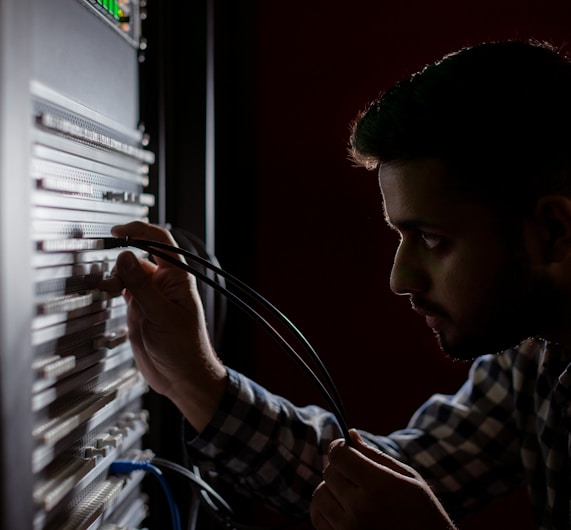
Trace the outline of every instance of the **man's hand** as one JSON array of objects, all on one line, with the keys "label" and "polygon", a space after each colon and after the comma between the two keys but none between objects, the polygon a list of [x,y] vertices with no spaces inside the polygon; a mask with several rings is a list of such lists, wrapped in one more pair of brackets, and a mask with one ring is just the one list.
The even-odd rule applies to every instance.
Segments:
[{"label": "man's hand", "polygon": [[[201,302],[194,277],[169,262],[156,258],[156,265],[145,259],[140,259],[129,250],[119,254],[112,276],[100,283],[99,289],[116,294],[123,292],[128,305],[127,326],[137,365],[152,388],[172,400],[195,428],[200,431],[212,417],[219,403],[225,387],[226,371],[213,350],[210,343]],[[170,233],[162,228],[137,221],[124,225],[113,227],[112,234],[116,237],[125,237],[151,240],[176,245]],[[172,255],[181,260],[179,255]]]},{"label": "man's hand", "polygon": [[455,526],[427,484],[415,470],[399,462],[376,449],[365,444],[356,431],[351,430],[351,437],[356,447],[351,447],[343,440],[335,440],[330,446],[329,463],[324,472],[323,481],[316,489],[310,508],[311,520],[316,530],[454,530]]}]

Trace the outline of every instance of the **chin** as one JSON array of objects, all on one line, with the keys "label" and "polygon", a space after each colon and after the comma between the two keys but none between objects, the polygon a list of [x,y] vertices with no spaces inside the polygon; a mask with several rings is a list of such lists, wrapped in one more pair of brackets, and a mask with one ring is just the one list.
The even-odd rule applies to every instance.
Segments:
[{"label": "chin", "polygon": [[527,338],[517,335],[498,337],[482,336],[466,338],[468,337],[453,339],[437,332],[437,339],[442,350],[447,356],[453,359],[466,361],[473,360],[481,355],[492,354],[498,354],[508,349],[518,346],[521,342]]}]

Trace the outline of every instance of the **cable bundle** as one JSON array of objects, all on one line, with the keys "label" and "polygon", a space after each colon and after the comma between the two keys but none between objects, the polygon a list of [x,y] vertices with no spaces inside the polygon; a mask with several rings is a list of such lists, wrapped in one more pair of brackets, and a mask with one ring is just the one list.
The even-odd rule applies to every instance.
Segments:
[{"label": "cable bundle", "polygon": [[[345,411],[340,396],[330,375],[314,348],[288,317],[283,314],[280,310],[265,298],[243,282],[206,259],[179,247],[157,241],[127,238],[104,238],[106,248],[129,247],[137,248],[171,263],[195,276],[202,281],[213,288],[239,307],[264,328],[277,343],[290,355],[315,383],[331,407],[337,419],[348,444],[353,445],[349,432]],[[269,321],[240,296],[194,267],[183,261],[179,260],[166,252],[179,254],[205,267],[223,278],[240,292],[260,304],[281,322],[294,334],[318,369],[319,375],[305,362],[303,358],[275,328]],[[319,374],[324,378],[325,382],[320,379]]]},{"label": "cable bundle", "polygon": [[[182,248],[157,241],[127,238],[103,238],[104,248],[132,247],[137,248],[166,261],[186,271],[214,289],[236,305],[263,327],[288,355],[295,360],[317,386],[331,407],[348,444],[353,445],[349,432],[345,411],[338,392],[330,375],[314,348],[293,323],[276,307],[253,289],[237,278],[203,257]],[[233,520],[233,511],[229,505],[200,475],[198,470],[192,471],[173,462],[155,457],[147,470],[153,472],[161,482],[169,500],[173,522],[173,529],[177,529],[178,511],[161,476],[155,471],[156,467],[162,467],[178,474],[189,480],[193,488],[198,490],[197,495],[203,505],[226,528],[234,530],[277,530],[288,527],[304,519],[306,515],[279,526],[268,529],[241,524]],[[296,338],[317,368],[318,374],[309,366],[297,351],[258,310],[251,305],[248,300],[260,305],[287,328]],[[219,280],[215,280],[197,268],[172,256],[169,252],[179,254],[214,273]],[[226,282],[235,288],[239,294],[225,287]]]}]

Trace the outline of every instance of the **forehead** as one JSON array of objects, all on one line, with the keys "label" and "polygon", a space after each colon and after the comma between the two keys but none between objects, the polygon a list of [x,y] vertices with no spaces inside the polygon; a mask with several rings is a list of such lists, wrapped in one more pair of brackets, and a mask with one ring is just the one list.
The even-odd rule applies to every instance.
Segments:
[{"label": "forehead", "polygon": [[449,174],[444,164],[436,159],[422,159],[404,163],[383,164],[379,171],[379,183],[383,197],[385,213],[388,222],[397,227],[401,225],[451,223],[458,222],[470,209],[470,215],[474,214],[474,208],[482,211],[483,207],[469,202],[467,197],[455,189]]}]

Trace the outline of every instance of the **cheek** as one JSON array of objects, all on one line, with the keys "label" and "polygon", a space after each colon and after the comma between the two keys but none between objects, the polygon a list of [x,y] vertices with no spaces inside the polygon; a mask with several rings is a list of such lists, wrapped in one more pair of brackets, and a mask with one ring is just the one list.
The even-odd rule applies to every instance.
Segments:
[{"label": "cheek", "polygon": [[474,311],[481,311],[483,307],[488,308],[498,303],[500,299],[505,298],[505,290],[512,290],[506,282],[514,280],[513,275],[520,276],[503,260],[494,260],[489,257],[470,253],[459,259],[441,262],[433,265],[433,279],[440,287],[440,291],[445,305],[453,312],[470,313]]}]

